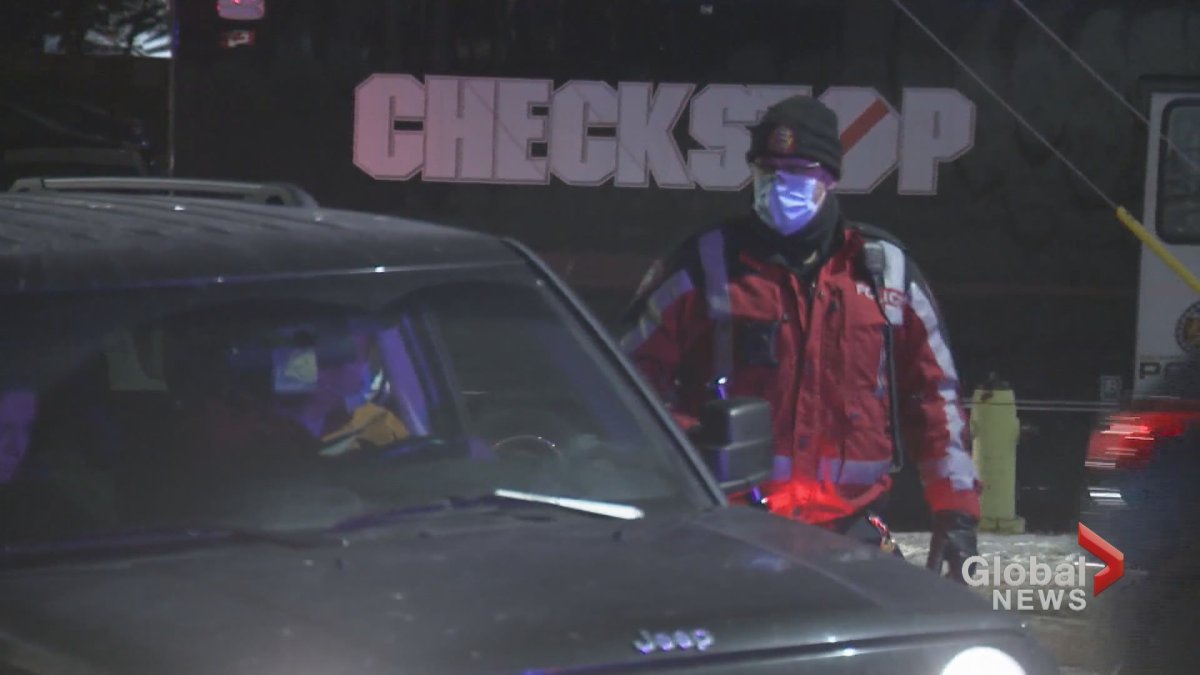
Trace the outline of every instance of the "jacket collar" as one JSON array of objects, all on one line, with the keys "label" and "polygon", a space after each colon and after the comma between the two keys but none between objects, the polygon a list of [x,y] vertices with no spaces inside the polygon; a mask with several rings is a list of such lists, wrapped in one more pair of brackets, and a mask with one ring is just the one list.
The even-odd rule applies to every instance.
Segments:
[{"label": "jacket collar", "polygon": [[769,232],[765,237],[759,228],[766,228],[755,219],[753,223],[740,223],[751,227],[738,228],[738,261],[761,274],[766,274],[773,269],[799,275],[808,280],[815,280],[822,269],[833,274],[843,273],[854,265],[866,240],[858,231],[848,227],[841,220],[837,223],[833,241],[838,243],[831,246],[831,250],[825,253],[823,262],[815,267],[804,270],[798,269],[778,248],[778,238],[772,239]]}]

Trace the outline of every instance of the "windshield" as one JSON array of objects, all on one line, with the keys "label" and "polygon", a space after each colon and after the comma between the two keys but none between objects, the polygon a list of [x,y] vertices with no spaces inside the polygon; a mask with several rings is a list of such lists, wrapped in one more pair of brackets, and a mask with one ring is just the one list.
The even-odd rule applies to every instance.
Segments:
[{"label": "windshield", "polygon": [[3,337],[3,458],[0,468],[0,533],[5,544],[51,541],[143,529],[226,528],[281,530],[322,528],[363,515],[507,490],[636,506],[648,515],[710,504],[713,497],[644,401],[549,291],[528,279],[449,280],[443,274],[404,272],[304,281],[7,298],[1,301],[9,329]]}]

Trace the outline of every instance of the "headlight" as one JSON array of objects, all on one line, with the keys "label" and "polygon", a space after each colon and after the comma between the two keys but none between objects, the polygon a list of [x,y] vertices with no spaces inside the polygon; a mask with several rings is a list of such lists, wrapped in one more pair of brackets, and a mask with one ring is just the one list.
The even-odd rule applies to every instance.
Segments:
[{"label": "headlight", "polygon": [[998,649],[980,646],[968,648],[954,656],[942,671],[942,675],[1026,675],[1026,671],[1013,657]]}]

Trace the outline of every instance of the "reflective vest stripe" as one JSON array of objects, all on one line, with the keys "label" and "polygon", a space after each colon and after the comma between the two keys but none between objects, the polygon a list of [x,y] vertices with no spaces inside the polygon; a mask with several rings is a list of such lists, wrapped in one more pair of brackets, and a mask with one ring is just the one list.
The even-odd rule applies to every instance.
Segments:
[{"label": "reflective vest stripe", "polygon": [[[875,484],[891,470],[891,460],[842,460],[838,458],[823,457],[818,461],[817,480],[833,484],[861,486]],[[771,480],[784,481],[792,479],[793,460],[788,456],[777,455],[774,460]]]},{"label": "reflective vest stripe", "polygon": [[818,464],[818,479],[827,482],[843,485],[871,485],[876,483],[891,469],[891,460],[842,460],[838,458],[821,457]]},{"label": "reflective vest stripe", "polygon": [[786,456],[776,455],[774,458],[773,467],[771,476],[772,480],[779,481],[785,481],[792,479],[792,470],[793,466],[792,459]]},{"label": "reflective vest stripe", "polygon": [[636,326],[623,337],[620,344],[622,350],[627,354],[631,354],[641,347],[662,325],[664,312],[675,302],[694,289],[690,276],[685,270],[679,270],[660,285],[649,297]]},{"label": "reflective vest stripe", "polygon": [[728,378],[732,376],[734,361],[733,356],[732,313],[727,266],[726,266],[724,237],[720,230],[714,230],[702,236],[699,242],[699,252],[705,278],[705,289],[709,316],[713,323],[713,379]]},{"label": "reflective vest stripe", "polygon": [[973,490],[977,473],[973,461],[963,444],[965,426],[957,391],[958,378],[950,352],[939,326],[937,316],[931,299],[919,284],[913,283],[911,287],[911,305],[915,313],[925,326],[928,344],[942,373],[943,378],[937,390],[946,419],[949,437],[944,456],[934,460],[928,460],[920,464],[921,479],[927,484],[936,479],[947,478],[955,490]]}]

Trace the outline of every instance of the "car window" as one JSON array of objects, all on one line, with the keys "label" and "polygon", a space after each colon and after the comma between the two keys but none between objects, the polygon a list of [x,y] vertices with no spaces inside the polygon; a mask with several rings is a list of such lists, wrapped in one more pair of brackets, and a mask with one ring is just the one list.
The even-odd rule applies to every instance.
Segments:
[{"label": "car window", "polygon": [[1184,99],[1170,104],[1164,112],[1164,141],[1161,145],[1161,153],[1158,195],[1158,233],[1165,240],[1172,243],[1194,244],[1200,241],[1200,174],[1195,163],[1200,156],[1200,99]]},{"label": "car window", "polygon": [[366,275],[352,279],[80,295],[55,299],[9,298],[5,307],[21,328],[0,340],[7,365],[0,368],[0,390],[35,393],[36,409],[19,431],[16,422],[4,427],[28,442],[7,452],[13,469],[0,478],[0,532],[6,541],[42,540],[148,528],[241,527],[288,530],[321,527],[361,514],[507,489],[638,505],[649,513],[698,507],[711,501],[689,462],[614,360],[546,289],[530,281],[429,279],[411,274]]}]

